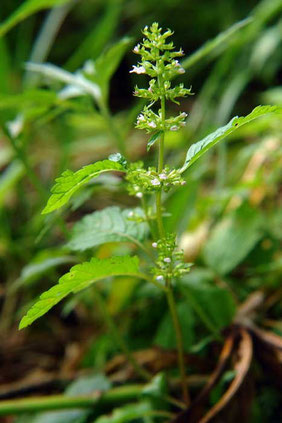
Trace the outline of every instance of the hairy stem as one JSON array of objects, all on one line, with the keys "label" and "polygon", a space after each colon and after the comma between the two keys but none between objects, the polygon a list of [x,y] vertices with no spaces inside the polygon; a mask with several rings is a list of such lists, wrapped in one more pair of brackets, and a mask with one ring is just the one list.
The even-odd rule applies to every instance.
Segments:
[{"label": "hairy stem", "polygon": [[108,327],[120,348],[138,375],[140,375],[143,379],[147,380],[151,380],[151,375],[148,371],[141,367],[130,351],[124,340],[120,334],[118,329],[111,315],[108,310],[103,298],[99,291],[93,288],[93,293],[95,300],[99,306],[102,313],[105,321]]}]

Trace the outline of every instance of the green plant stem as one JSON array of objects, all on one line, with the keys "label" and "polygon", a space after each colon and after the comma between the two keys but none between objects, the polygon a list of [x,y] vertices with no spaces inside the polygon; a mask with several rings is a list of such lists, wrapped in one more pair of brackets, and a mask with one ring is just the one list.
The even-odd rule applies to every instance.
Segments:
[{"label": "green plant stem", "polygon": [[108,310],[104,300],[102,296],[97,289],[93,289],[93,293],[95,300],[99,306],[102,313],[105,321],[108,327],[120,348],[136,372],[138,374],[145,380],[151,380],[151,375],[148,371],[141,367],[130,351],[121,335],[120,334],[118,329],[111,315]]},{"label": "green plant stem", "polygon": [[[181,379],[182,388],[184,401],[188,405],[190,402],[186,379],[186,375],[184,359],[183,341],[182,336],[181,329],[176,309],[175,301],[171,287],[171,282],[168,278],[166,281],[166,294],[169,307],[175,331],[176,339],[177,343],[178,357],[178,362]],[[159,140],[158,170],[159,174],[162,172],[164,165],[164,148],[165,126],[165,98],[163,95],[161,98],[161,115],[162,121],[163,131],[162,135]],[[156,193],[156,207],[157,221],[160,238],[165,236],[165,231],[163,223],[162,212],[162,192],[161,190]],[[158,84],[161,89],[162,86],[162,82],[160,78],[158,80]]]},{"label": "green plant stem", "polygon": [[46,397],[30,398],[15,400],[0,401],[0,415],[15,415],[32,412],[39,412],[55,410],[68,409],[91,408],[95,406],[104,407],[106,408],[110,406],[119,405],[123,404],[127,402],[137,400],[145,386],[137,383],[136,385],[126,385],[113,388],[101,395],[100,391],[97,395],[93,394],[88,396],[76,396],[55,395]]},{"label": "green plant stem", "polygon": [[152,220],[151,220],[148,212],[148,208],[147,201],[144,195],[141,200],[142,204],[142,208],[143,208],[146,219],[150,228],[153,239],[157,239],[157,234],[154,225],[152,224]]},{"label": "green plant stem", "polygon": [[178,355],[178,360],[182,386],[183,398],[187,406],[190,404],[190,399],[187,386],[185,366],[182,333],[177,313],[176,306],[172,290],[169,281],[167,288],[166,294],[168,303],[174,326],[177,345]]},{"label": "green plant stem", "polygon": [[99,106],[101,113],[105,120],[107,124],[112,137],[116,143],[120,153],[126,157],[126,150],[125,146],[124,139],[117,128],[110,113],[109,109],[106,103],[102,100],[99,102]]}]

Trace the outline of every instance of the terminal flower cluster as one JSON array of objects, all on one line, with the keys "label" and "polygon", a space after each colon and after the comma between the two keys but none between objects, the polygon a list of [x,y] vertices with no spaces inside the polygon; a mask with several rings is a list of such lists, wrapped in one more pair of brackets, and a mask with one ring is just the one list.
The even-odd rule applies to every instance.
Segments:
[{"label": "terminal flower cluster", "polygon": [[182,48],[178,51],[174,51],[174,46],[172,42],[167,42],[167,38],[174,33],[169,29],[163,33],[157,23],[153,23],[150,28],[145,27],[142,33],[146,36],[132,51],[142,57],[137,66],[133,66],[131,73],[144,74],[148,75],[151,79],[148,88],[143,88],[135,87],[134,95],[144,98],[150,102],[148,106],[145,106],[143,111],[138,117],[136,127],[142,129],[146,129],[149,133],[158,130],[177,130],[185,125],[186,113],[181,113],[177,116],[166,119],[162,115],[160,109],[156,114],[151,108],[154,103],[163,99],[170,100],[178,104],[177,98],[191,94],[191,89],[186,89],[182,83],[172,87],[171,80],[175,77],[186,72],[177,59],[183,55]]},{"label": "terminal flower cluster", "polygon": [[170,280],[181,276],[186,273],[190,271],[191,263],[184,263],[184,256],[183,251],[177,249],[176,238],[174,234],[167,234],[166,237],[162,238],[156,242],[153,242],[152,246],[157,250],[158,256],[156,263],[156,267],[152,268],[152,272],[154,276],[157,281],[161,282],[165,280]]},{"label": "terminal flower cluster", "polygon": [[129,167],[126,177],[128,184],[127,188],[130,195],[134,195],[140,198],[144,195],[143,194],[155,192],[162,190],[167,192],[173,187],[184,185],[187,183],[181,176],[180,171],[175,169],[171,169],[166,165],[160,174],[158,173],[155,167],[150,167],[144,170],[142,162],[137,162]]}]

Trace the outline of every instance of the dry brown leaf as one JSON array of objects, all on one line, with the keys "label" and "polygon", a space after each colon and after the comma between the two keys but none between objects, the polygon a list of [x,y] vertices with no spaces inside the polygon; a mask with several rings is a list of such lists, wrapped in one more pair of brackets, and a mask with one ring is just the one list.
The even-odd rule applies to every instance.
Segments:
[{"label": "dry brown leaf", "polygon": [[238,360],[233,368],[236,370],[236,375],[234,379],[225,393],[221,398],[208,412],[203,418],[199,420],[199,423],[207,423],[223,409],[230,401],[234,396],[240,387],[246,376],[250,366],[252,358],[253,352],[253,348],[251,336],[249,334],[245,329],[241,328],[239,330],[241,338],[238,349]]}]

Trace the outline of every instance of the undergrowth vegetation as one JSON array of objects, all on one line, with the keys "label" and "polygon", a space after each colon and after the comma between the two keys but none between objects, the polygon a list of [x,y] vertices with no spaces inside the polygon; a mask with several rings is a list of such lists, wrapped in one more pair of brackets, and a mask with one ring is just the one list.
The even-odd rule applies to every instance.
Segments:
[{"label": "undergrowth vegetation", "polygon": [[[0,327],[2,367],[0,381],[0,411],[5,423],[45,423],[202,422],[279,422],[279,387],[281,383],[281,226],[282,220],[280,196],[282,91],[278,84],[281,55],[281,0],[261,0],[247,17],[228,26],[205,42],[192,53],[186,52],[191,46],[181,31],[186,3],[162,5],[110,0],[105,4],[58,0],[26,0],[17,8],[13,1],[3,8],[0,27],[0,164],[2,171],[0,178]],[[68,21],[79,26],[93,14],[99,15],[87,34],[76,34],[67,30]],[[170,22],[177,13],[180,21]],[[45,16],[35,19],[46,8]],[[230,1],[234,14],[237,6]],[[131,30],[121,30],[121,23]]]}]

